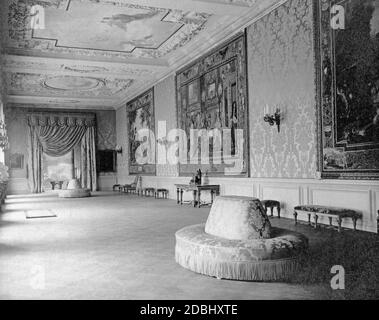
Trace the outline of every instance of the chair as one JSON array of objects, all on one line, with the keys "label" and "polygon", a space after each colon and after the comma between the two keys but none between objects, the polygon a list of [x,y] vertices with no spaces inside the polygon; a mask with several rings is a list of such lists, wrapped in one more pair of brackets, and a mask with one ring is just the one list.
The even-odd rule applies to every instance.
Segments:
[{"label": "chair", "polygon": [[134,180],[133,183],[129,184],[126,184],[122,186],[123,191],[127,193],[132,192],[137,192],[138,183],[140,182],[141,177],[137,175],[136,175]]},{"label": "chair", "polygon": [[265,209],[267,215],[268,211],[268,208],[270,208],[271,213],[271,217],[273,217],[273,209],[276,208],[277,210],[278,218],[280,218],[281,204],[279,201],[273,200],[263,200],[261,202]]},{"label": "chair", "polygon": [[168,199],[168,190],[163,188],[159,188],[155,190],[155,197],[156,199],[160,199],[161,197],[159,196],[162,196],[163,199]]},{"label": "chair", "polygon": [[154,196],[155,194],[155,188],[151,187],[144,187],[146,188],[142,188],[141,191],[141,196]]},{"label": "chair", "polygon": [[112,190],[115,191],[116,191],[117,188],[120,192],[121,185],[119,184],[115,184],[114,186],[113,184]]}]

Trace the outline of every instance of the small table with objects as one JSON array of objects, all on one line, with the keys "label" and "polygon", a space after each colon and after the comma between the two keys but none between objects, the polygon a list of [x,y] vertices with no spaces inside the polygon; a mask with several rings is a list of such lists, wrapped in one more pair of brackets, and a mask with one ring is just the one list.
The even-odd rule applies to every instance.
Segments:
[{"label": "small table with objects", "polygon": [[[220,194],[220,185],[207,185],[185,184],[175,184],[175,185],[177,189],[177,203],[182,205],[183,203],[183,195],[184,191],[193,193],[193,206],[199,208],[206,205],[212,204],[214,199],[214,195],[219,196]],[[211,195],[211,203],[202,203],[201,200],[201,195],[203,191],[210,191]]]}]

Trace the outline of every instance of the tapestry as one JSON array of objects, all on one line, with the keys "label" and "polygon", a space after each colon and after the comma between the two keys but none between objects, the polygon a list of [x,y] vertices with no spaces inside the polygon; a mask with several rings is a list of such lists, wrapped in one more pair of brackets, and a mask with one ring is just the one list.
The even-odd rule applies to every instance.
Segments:
[{"label": "tapestry", "polygon": [[129,174],[132,175],[136,174],[155,175],[156,170],[155,159],[155,130],[154,107],[154,92],[152,88],[146,92],[133,100],[127,104],[129,140]]},{"label": "tapestry", "polygon": [[[245,35],[239,35],[238,37],[203,57],[190,66],[185,68],[177,73],[176,78],[178,127],[185,131],[187,140],[186,147],[186,158],[182,158],[179,164],[179,175],[191,175],[199,169],[211,175],[237,175],[246,176],[248,172],[248,134],[246,52],[246,44]],[[205,145],[200,142],[202,134],[208,135],[209,141]],[[200,134],[198,136],[191,134],[191,130]],[[209,149],[203,154],[204,148]],[[195,137],[200,137],[198,141]]]},{"label": "tapestry", "polygon": [[319,3],[318,18],[321,32],[319,42],[321,55],[319,72],[321,82],[319,87],[321,98],[320,110],[321,118],[319,127],[320,131],[320,158],[321,176],[327,178],[372,179],[379,179],[379,13],[379,2],[374,0],[347,0],[343,1],[323,0]]}]

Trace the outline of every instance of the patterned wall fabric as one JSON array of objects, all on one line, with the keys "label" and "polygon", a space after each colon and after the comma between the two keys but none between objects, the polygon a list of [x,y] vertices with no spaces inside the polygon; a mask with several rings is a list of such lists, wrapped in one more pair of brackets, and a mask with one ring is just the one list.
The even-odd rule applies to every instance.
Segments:
[{"label": "patterned wall fabric", "polygon": [[[312,0],[290,0],[249,27],[247,32],[248,48],[250,137],[250,155],[251,177],[304,178],[315,178],[317,169],[316,132],[315,70],[314,59],[313,26],[313,13]],[[283,112],[283,118],[280,134],[276,129],[263,122],[264,110],[266,104],[270,109],[279,106]]]},{"label": "patterned wall fabric", "polygon": [[[155,90],[155,101],[156,129],[156,139],[160,138],[157,131],[158,129],[158,121],[166,121],[166,130],[167,134],[170,130],[177,128],[176,110],[175,91],[175,76],[170,76],[156,85]],[[174,177],[179,175],[179,169],[177,165],[169,164],[160,164],[158,163],[156,167],[156,176],[167,176]],[[157,151],[159,147],[157,144]]]},{"label": "patterned wall fabric", "polygon": [[114,150],[117,143],[116,138],[116,112],[111,110],[109,111],[96,111],[97,129],[97,136],[98,142],[97,146],[99,150],[110,150],[108,149]]}]

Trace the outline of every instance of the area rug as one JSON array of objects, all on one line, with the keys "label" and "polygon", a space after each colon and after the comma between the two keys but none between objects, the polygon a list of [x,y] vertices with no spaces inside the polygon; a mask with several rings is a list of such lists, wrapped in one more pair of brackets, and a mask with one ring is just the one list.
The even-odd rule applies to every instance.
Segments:
[{"label": "area rug", "polygon": [[48,210],[25,210],[25,213],[26,219],[45,218],[48,218],[57,217],[57,216],[52,210],[46,209]]}]

